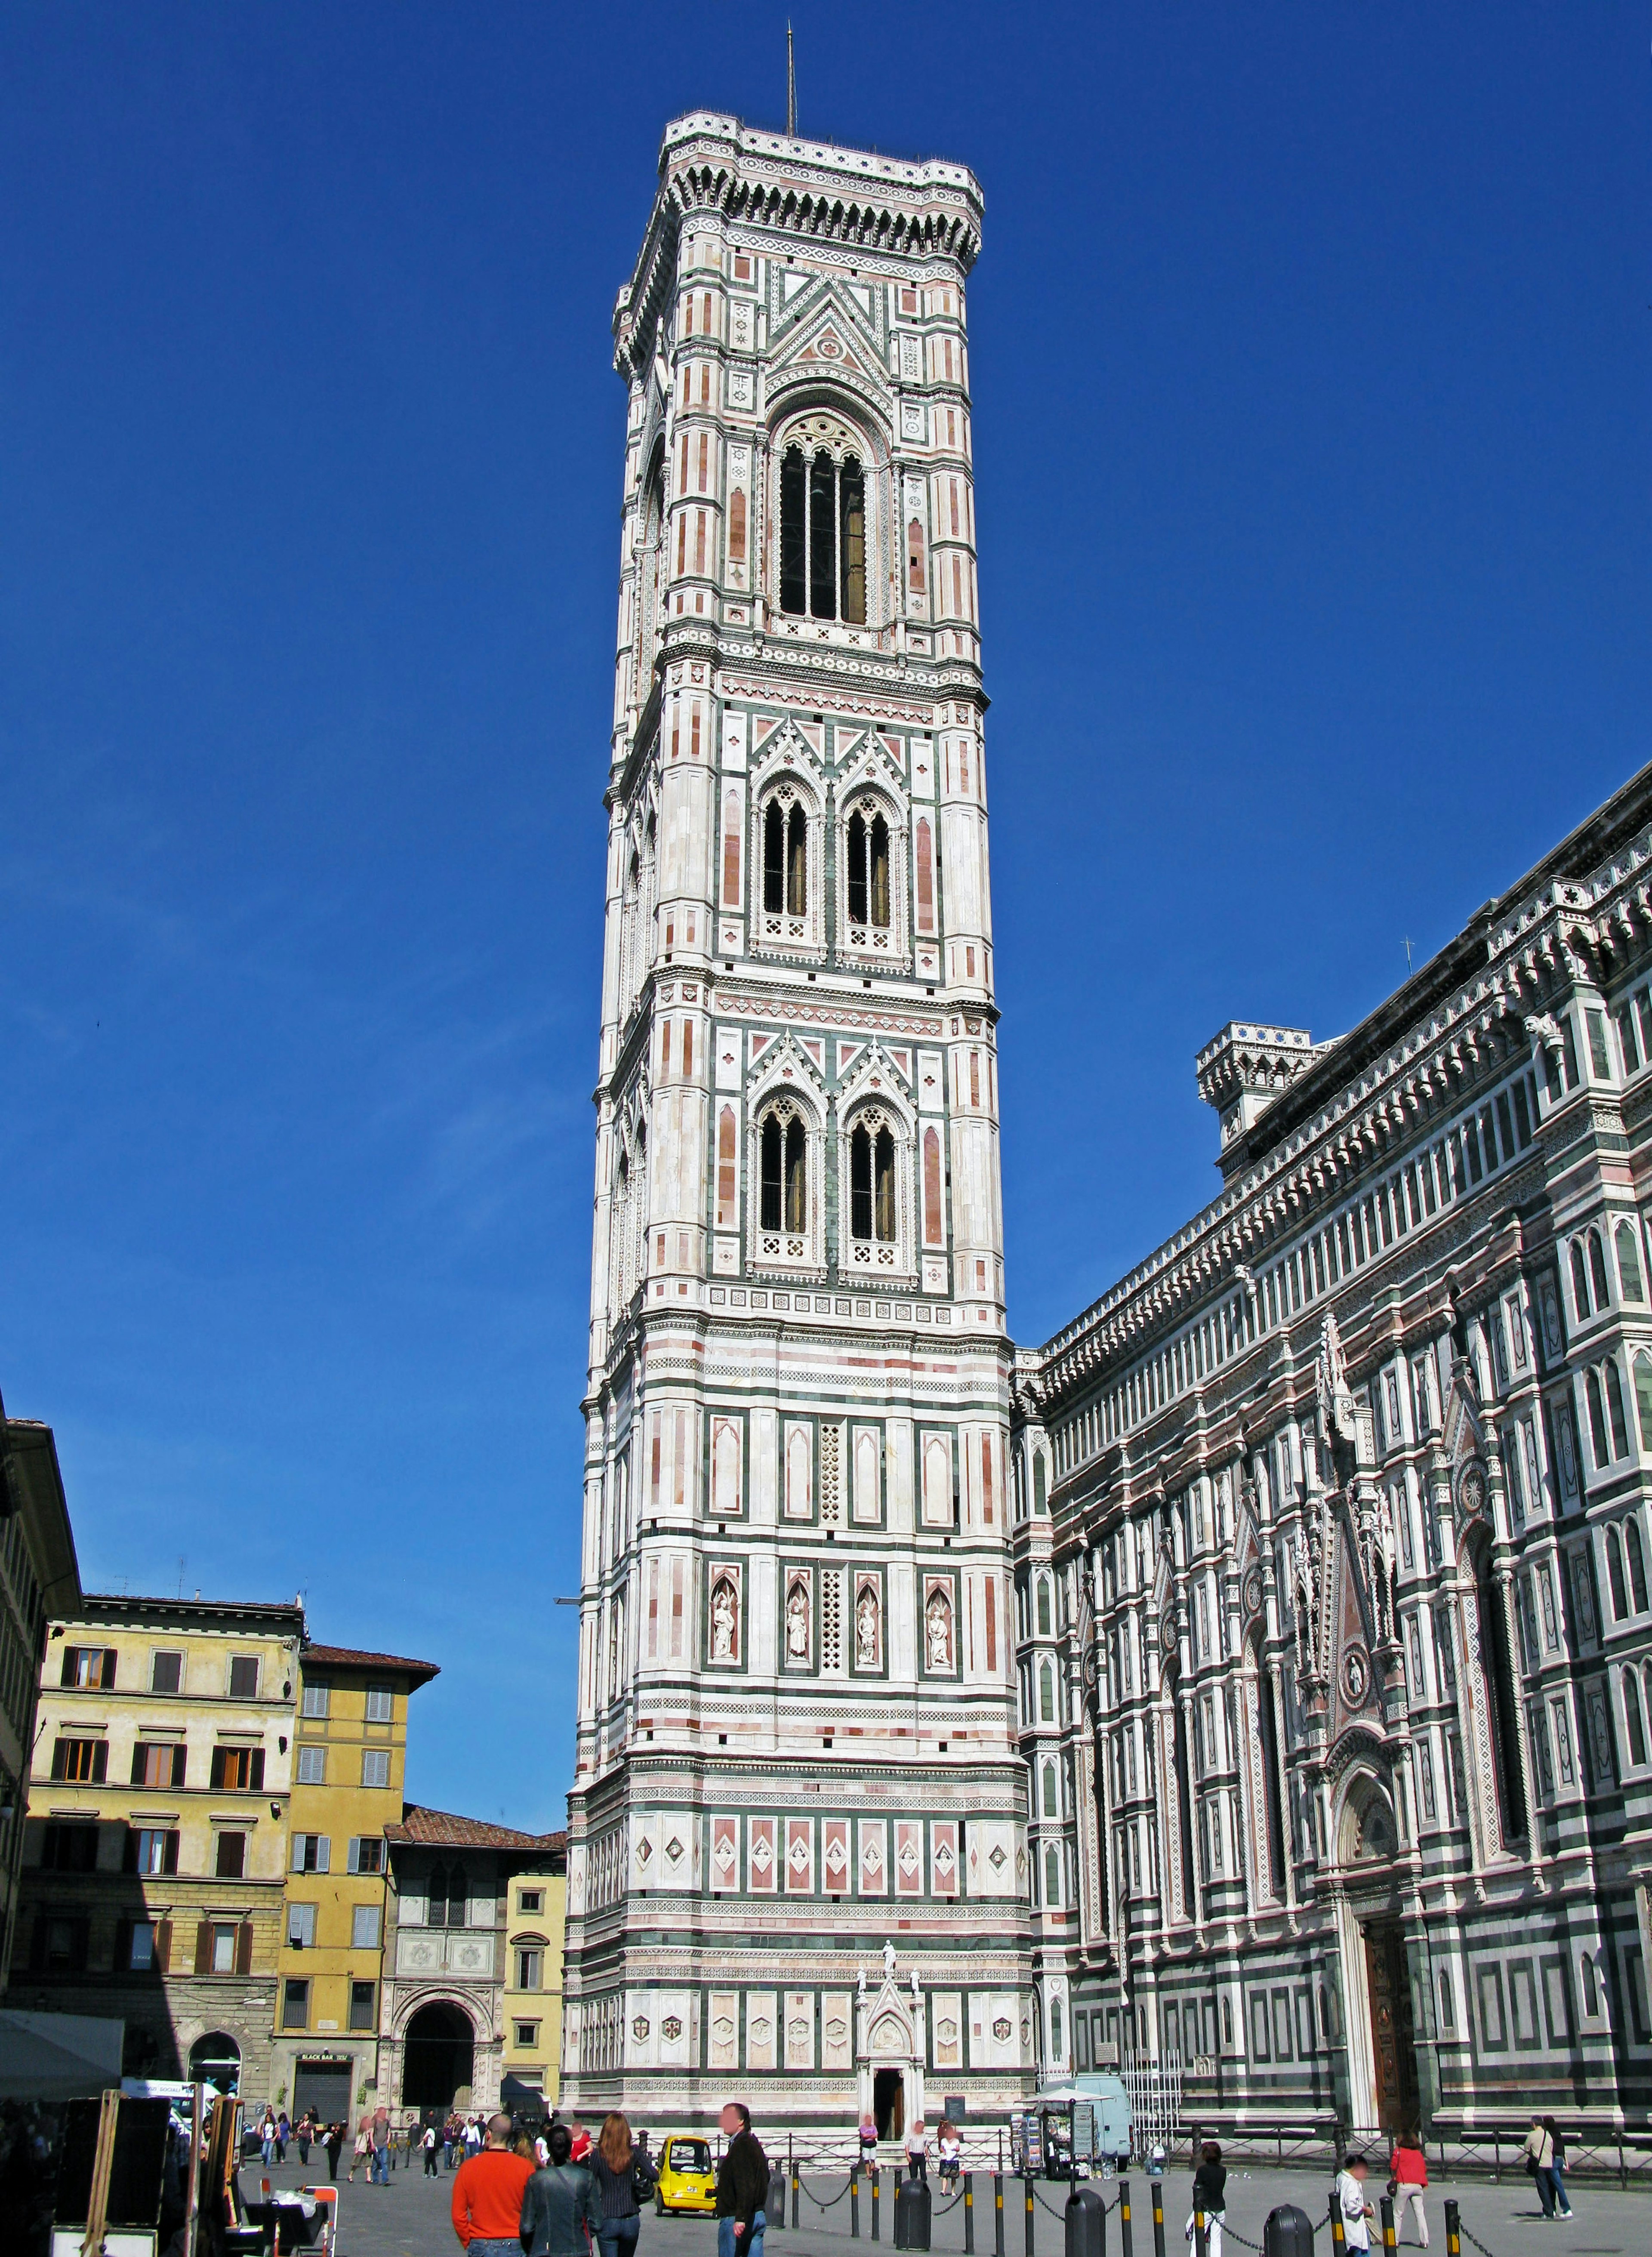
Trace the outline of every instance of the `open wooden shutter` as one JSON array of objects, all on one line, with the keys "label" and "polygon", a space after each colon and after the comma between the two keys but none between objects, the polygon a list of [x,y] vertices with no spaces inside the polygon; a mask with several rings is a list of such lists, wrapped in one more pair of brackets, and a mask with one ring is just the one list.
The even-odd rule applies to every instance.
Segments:
[{"label": "open wooden shutter", "polygon": [[117,1649],[106,1649],[102,1651],[100,1680],[101,1689],[113,1689],[116,1684]]},{"label": "open wooden shutter", "polygon": [[199,1976],[211,1973],[212,1947],[212,1932],[210,1923],[203,1920],[197,1923],[194,1972]]},{"label": "open wooden shutter", "polygon": [[169,1971],[173,1925],[170,1920],[165,1919],[157,1923],[155,1933],[155,1964],[158,1971],[164,1974]]},{"label": "open wooden shutter", "polygon": [[180,1836],[179,1829],[167,1830],[163,1861],[163,1871],[168,1874],[177,1874]]},{"label": "open wooden shutter", "polygon": [[186,1744],[179,1743],[173,1747],[172,1766],[172,1786],[181,1787],[186,1784]]},{"label": "open wooden shutter", "polygon": [[92,1783],[102,1784],[106,1783],[109,1750],[107,1741],[100,1740],[94,1744],[92,1761]]},{"label": "open wooden shutter", "polygon": [[265,1781],[265,1751],[260,1747],[251,1751],[251,1791],[262,1792]]},{"label": "open wooden shutter", "polygon": [[253,1931],[251,1922],[243,1922],[237,1927],[236,1945],[235,1969],[239,1976],[251,1973]]}]

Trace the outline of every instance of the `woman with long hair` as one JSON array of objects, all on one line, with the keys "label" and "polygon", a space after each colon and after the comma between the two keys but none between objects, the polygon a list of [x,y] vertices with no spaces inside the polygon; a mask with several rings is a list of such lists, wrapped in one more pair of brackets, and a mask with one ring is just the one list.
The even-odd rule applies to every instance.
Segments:
[{"label": "woman with long hair", "polygon": [[605,2115],[597,2140],[585,2159],[593,2178],[602,2216],[597,2239],[603,2257],[632,2257],[640,2231],[640,2215],[635,2190],[632,2143],[629,2124],[625,2115],[616,2111]]}]

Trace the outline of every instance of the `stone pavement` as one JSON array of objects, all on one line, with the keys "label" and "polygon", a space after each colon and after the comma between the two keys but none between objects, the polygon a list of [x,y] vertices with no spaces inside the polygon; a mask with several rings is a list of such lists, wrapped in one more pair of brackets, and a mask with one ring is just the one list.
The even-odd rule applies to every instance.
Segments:
[{"label": "stone pavement", "polygon": [[[1573,2221],[1544,2222],[1530,2180],[1511,2172],[1499,2183],[1479,2178],[1436,2183],[1427,2196],[1432,2257],[1445,2257],[1444,2197],[1449,2192],[1460,2203],[1466,2257],[1478,2257],[1477,2243],[1493,2257],[1532,2257],[1535,2252],[1564,2251],[1566,2257],[1648,2257],[1652,2250],[1652,2191],[1586,2181],[1572,2183]],[[338,2257],[460,2257],[450,2221],[451,2176],[427,2181],[416,2161],[413,2171],[395,2170],[388,2187],[345,2183],[341,2164]],[[1229,2172],[1226,2257],[1249,2257],[1239,2242],[1260,2243],[1264,2217],[1280,2202],[1295,2202],[1318,2222],[1325,2217],[1329,2188],[1324,2174],[1263,2167],[1237,2167]],[[850,2204],[845,2197],[822,2212],[809,2197],[830,2202],[847,2183],[841,2175],[805,2177],[801,2231],[770,2229],[764,2257],[849,2257]],[[716,2222],[702,2218],[659,2218],[645,2213],[638,2257],[716,2257]],[[1041,2182],[1034,2214],[1034,2257],[1063,2257],[1063,2190]],[[1183,2234],[1189,2176],[1181,2170],[1166,2180],[1165,2223],[1168,2257],[1190,2257]],[[962,2203],[941,2205],[936,2189],[932,2246],[942,2257],[959,2257],[964,2246]],[[1131,2178],[1134,2257],[1154,2257],[1148,2183],[1138,2173]],[[1006,2257],[1027,2257],[1021,2183],[1006,2179]],[[992,2177],[977,2174],[975,2245],[978,2257],[993,2257]],[[325,2182],[325,2158],[313,2149],[320,2172],[301,2170],[291,2148],[287,2163],[270,2174],[276,2186]],[[893,2203],[886,2173],[880,2208],[881,2249],[893,2254]],[[870,2202],[863,2185],[860,2210],[861,2246],[869,2257]],[[1107,2257],[1122,2257],[1118,2218],[1107,2218]],[[244,2168],[243,2191],[255,2199],[261,2171],[256,2162]],[[1330,2257],[1328,2231],[1316,2239],[1316,2257]],[[1097,2183],[1111,2206],[1117,2198],[1116,2183]],[[1382,2189],[1373,2179],[1373,2203]]]}]

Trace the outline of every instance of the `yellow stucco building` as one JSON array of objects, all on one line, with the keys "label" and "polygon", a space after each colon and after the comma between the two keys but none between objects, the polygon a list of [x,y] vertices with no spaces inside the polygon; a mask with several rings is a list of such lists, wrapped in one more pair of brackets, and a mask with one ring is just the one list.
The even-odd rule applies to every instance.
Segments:
[{"label": "yellow stucco building", "polygon": [[398,2098],[380,2083],[380,2032],[385,1935],[385,1829],[402,1817],[410,1695],[438,1673],[435,1665],[406,1658],[312,1644],[302,1652],[289,1816],[289,1846],[272,2052],[271,2096],[297,2120],[306,2109],[347,2124],[381,2101],[394,2110]]},{"label": "yellow stucco building", "polygon": [[507,2101],[540,2094],[548,2111],[558,2098],[562,2007],[562,1969],[567,1890],[567,1843],[565,1832],[547,1837],[538,1869],[516,1875],[510,1880],[505,1978],[503,2070],[508,2083],[502,2090]]},{"label": "yellow stucco building", "polygon": [[9,2004],[124,2019],[129,2074],[235,2079],[254,2100],[268,2091],[271,2031],[286,1878],[288,1797],[304,1619],[300,1607],[88,1594],[71,1616],[52,1622],[46,1644],[27,1802],[20,1905]]}]

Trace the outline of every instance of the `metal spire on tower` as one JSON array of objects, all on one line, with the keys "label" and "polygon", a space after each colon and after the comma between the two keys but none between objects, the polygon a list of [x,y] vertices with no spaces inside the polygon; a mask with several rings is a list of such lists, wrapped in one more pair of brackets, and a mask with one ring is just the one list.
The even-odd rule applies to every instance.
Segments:
[{"label": "metal spire on tower", "polygon": [[794,139],[797,134],[797,117],[795,81],[792,26],[788,19],[787,30],[787,138]]}]

